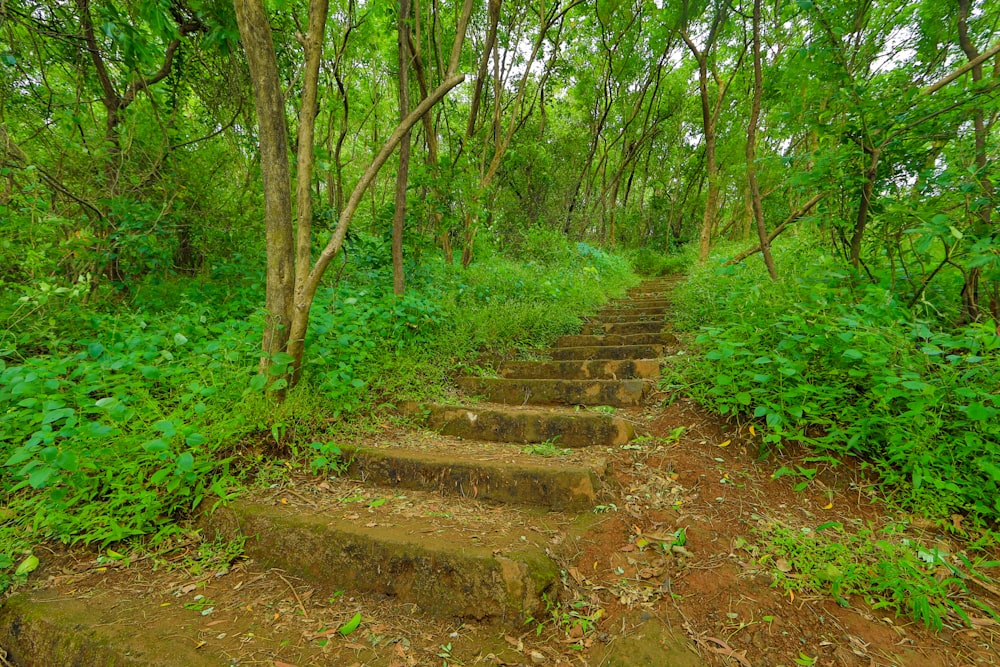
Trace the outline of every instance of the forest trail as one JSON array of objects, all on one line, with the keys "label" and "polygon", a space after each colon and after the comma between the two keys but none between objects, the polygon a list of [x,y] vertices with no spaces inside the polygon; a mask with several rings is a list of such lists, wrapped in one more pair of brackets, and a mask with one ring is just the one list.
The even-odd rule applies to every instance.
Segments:
[{"label": "forest trail", "polygon": [[[743,665],[996,665],[994,626],[937,633],[869,609],[858,599],[848,609],[822,597],[800,598],[773,587],[762,524],[801,528],[831,520],[879,524],[892,518],[872,501],[872,486],[850,465],[821,470],[803,492],[774,471],[799,459],[755,461],[755,437],[657,389],[661,361],[683,352],[666,324],[672,278],[646,282],[587,321],[581,331],[528,358],[498,361],[456,383],[463,393],[447,404],[400,406],[422,429],[385,423],[383,433],[345,449],[351,463],[343,476],[325,479],[295,474],[201,519],[203,542],[180,543],[165,560],[110,559],[77,549],[44,559],[40,586],[7,602],[0,614],[0,643],[12,665],[385,665]],[[245,558],[226,566],[205,545],[246,535]]]}]

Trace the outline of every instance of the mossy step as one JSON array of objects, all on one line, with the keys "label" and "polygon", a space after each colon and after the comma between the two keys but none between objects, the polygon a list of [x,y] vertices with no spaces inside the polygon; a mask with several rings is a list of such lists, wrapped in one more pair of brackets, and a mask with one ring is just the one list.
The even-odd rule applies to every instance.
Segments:
[{"label": "mossy step", "polygon": [[623,359],[625,360],[537,361],[503,362],[498,371],[502,377],[516,379],[528,379],[533,378],[546,379],[615,379],[658,378],[661,372],[658,359]]},{"label": "mossy step", "polygon": [[505,622],[519,628],[525,618],[545,612],[544,595],[555,596],[560,585],[558,566],[544,553],[544,546],[525,539],[523,527],[517,526],[507,532],[497,526],[489,536],[489,545],[479,546],[456,534],[439,534],[433,523],[421,517],[391,516],[387,525],[342,518],[308,508],[237,501],[202,518],[203,533],[210,539],[246,538],[245,553],[260,564],[281,569],[328,591],[340,589],[383,594],[403,603],[414,603],[426,613],[439,617]]},{"label": "mossy step", "polygon": [[613,323],[590,323],[583,326],[581,333],[587,335],[625,335],[645,333],[658,333],[662,331],[665,325],[663,321],[639,321],[635,322]]},{"label": "mossy step", "polygon": [[553,348],[543,352],[555,360],[586,360],[595,359],[614,360],[659,358],[664,356],[665,345],[620,345],[618,346],[589,346]]},{"label": "mossy step", "polygon": [[539,443],[553,440],[561,447],[615,446],[625,444],[634,437],[635,431],[629,422],[610,415],[547,410],[518,409],[510,407],[467,407],[409,403],[401,406],[404,412],[423,419],[427,427],[440,433],[467,439],[519,443]]},{"label": "mossy step", "polygon": [[664,306],[636,307],[622,306],[620,307],[605,307],[598,311],[597,315],[599,319],[611,318],[632,315],[645,315],[662,316],[668,311],[668,307]]},{"label": "mossy step", "polygon": [[645,345],[674,345],[678,341],[672,333],[661,332],[659,333],[645,333],[621,335],[616,334],[600,335],[587,334],[562,336],[556,339],[555,347],[622,346]]},{"label": "mossy step", "polygon": [[662,325],[664,322],[664,314],[660,313],[649,314],[641,313],[637,313],[621,314],[614,311],[599,313],[588,317],[587,320],[592,323],[603,324],[614,324],[644,322],[657,322]]},{"label": "mossy step", "polygon": [[196,649],[195,643],[177,642],[178,627],[171,628],[168,635],[161,636],[152,631],[137,632],[135,628],[119,623],[115,612],[88,599],[54,598],[38,595],[19,594],[5,600],[0,608],[0,646],[6,651],[4,663],[25,667],[83,666],[120,667],[206,667],[229,664],[221,655],[213,657]]},{"label": "mossy step", "polygon": [[571,380],[549,379],[517,379],[464,377],[458,379],[458,386],[468,393],[483,396],[492,402],[517,405],[607,405],[617,407],[641,406],[647,384],[642,380]]},{"label": "mossy step", "polygon": [[614,306],[628,308],[670,307],[671,303],[669,300],[660,297],[658,298],[631,298],[619,300],[611,303]]},{"label": "mossy step", "polygon": [[349,463],[347,474],[353,478],[385,487],[430,491],[494,502],[525,505],[567,511],[588,510],[595,505],[601,477],[606,471],[606,461],[599,459],[595,468],[579,465],[567,465],[556,462],[532,463],[498,460],[475,460],[459,451],[448,453],[421,451],[389,447],[382,448],[344,446],[342,450]]}]

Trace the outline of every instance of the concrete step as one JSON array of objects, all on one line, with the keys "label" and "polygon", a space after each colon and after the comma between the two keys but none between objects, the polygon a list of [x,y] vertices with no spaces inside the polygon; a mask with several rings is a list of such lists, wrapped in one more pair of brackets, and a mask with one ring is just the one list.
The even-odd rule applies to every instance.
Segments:
[{"label": "concrete step", "polygon": [[[416,604],[422,612],[436,617],[495,621],[519,628],[525,618],[544,612],[543,595],[557,596],[560,585],[558,566],[545,555],[545,538],[521,525],[510,525],[486,516],[480,521],[468,510],[460,517],[424,517],[408,508],[419,505],[412,492],[401,498],[380,498],[382,504],[357,507],[331,497],[331,504],[305,505],[290,495],[270,503],[239,500],[203,517],[200,522],[205,538],[230,540],[245,536],[245,554],[263,566],[280,569],[330,592],[338,590],[386,595],[398,602]],[[553,523],[555,519],[547,515],[546,522]]]},{"label": "concrete step", "polygon": [[606,335],[610,334],[619,335],[626,335],[644,333],[658,333],[662,331],[665,325],[662,321],[641,321],[637,322],[615,323],[595,323],[585,324],[582,328],[581,333],[585,335]]},{"label": "concrete step", "polygon": [[588,360],[592,359],[615,360],[660,358],[664,355],[665,345],[620,345],[618,346],[589,346],[553,348],[543,352],[555,360]]},{"label": "concrete step", "polygon": [[458,386],[468,394],[483,396],[492,402],[517,405],[606,405],[618,407],[627,407],[641,405],[647,386],[643,380],[573,380],[551,379],[520,379],[464,377],[458,379]]},{"label": "concrete step", "polygon": [[645,333],[621,335],[616,334],[600,335],[569,335],[556,338],[555,347],[577,347],[610,346],[659,345],[674,345],[678,341],[672,333],[661,332],[659,333]]},{"label": "concrete step", "polygon": [[550,460],[530,460],[540,458],[518,452],[499,460],[476,456],[474,443],[468,443],[464,452],[460,443],[453,443],[448,453],[389,447],[341,447],[345,458],[350,461],[347,472],[350,477],[385,487],[420,490],[501,503],[533,506],[565,511],[587,510],[593,508],[607,465],[603,458],[597,459],[594,466],[565,464]]},{"label": "concrete step", "polygon": [[659,360],[654,359],[628,360],[540,361],[503,362],[498,371],[502,377],[516,379],[544,378],[551,379],[613,379],[658,378],[660,374]]},{"label": "concrete step", "polygon": [[566,411],[522,409],[502,406],[467,407],[436,405],[422,405],[410,403],[400,406],[403,412],[419,418],[427,427],[440,433],[466,439],[521,443],[539,443],[554,440],[559,447],[615,446],[625,444],[634,437],[635,431],[629,422],[609,415]]}]

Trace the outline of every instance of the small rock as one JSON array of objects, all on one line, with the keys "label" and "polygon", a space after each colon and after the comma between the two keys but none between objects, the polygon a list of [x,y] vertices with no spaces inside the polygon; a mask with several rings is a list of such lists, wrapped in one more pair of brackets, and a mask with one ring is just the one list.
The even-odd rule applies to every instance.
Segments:
[{"label": "small rock", "polygon": [[545,662],[545,656],[541,653],[537,651],[533,650],[529,653],[530,660],[531,658],[532,663],[537,664],[541,664]]}]

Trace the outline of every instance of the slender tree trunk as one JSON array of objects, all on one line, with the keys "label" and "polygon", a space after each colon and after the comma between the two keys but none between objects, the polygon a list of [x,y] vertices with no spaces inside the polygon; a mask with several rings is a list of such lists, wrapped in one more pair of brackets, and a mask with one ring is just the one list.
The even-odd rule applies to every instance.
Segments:
[{"label": "slender tree trunk", "polygon": [[881,151],[881,145],[863,149],[869,157],[869,165],[864,175],[865,179],[862,185],[861,196],[853,234],[850,243],[850,262],[856,269],[860,268],[861,258],[862,241],[867,224]]},{"label": "slender tree trunk", "polygon": [[[984,199],[991,203],[980,207],[977,213],[979,221],[977,235],[996,234],[991,228],[991,221],[993,194],[993,185],[988,173],[987,148],[987,130],[984,109],[978,105],[973,109],[973,118],[975,149],[974,162],[976,169],[976,178],[980,186]],[[973,267],[967,273],[962,292],[963,308],[962,319],[966,321],[977,321],[980,317],[979,293],[980,267]],[[971,10],[971,0],[958,0],[959,8],[958,21],[959,43],[971,64],[981,55],[969,36],[968,20]],[[973,83],[979,83],[983,77],[982,62],[972,67],[971,71]],[[995,296],[991,301],[991,311],[1000,311],[1000,302],[994,302]]]},{"label": "slender tree trunk", "polygon": [[765,265],[772,280],[777,280],[777,272],[771,252],[764,218],[756,168],[756,136],[760,113],[762,92],[762,75],[760,42],[761,0],[754,0],[753,15],[753,50],[754,88],[751,112],[748,128],[748,136],[746,149],[747,173],[751,206],[760,244],[761,251]]},{"label": "slender tree trunk", "polygon": [[[403,135],[400,145],[399,166],[397,172],[392,237],[393,291],[396,296],[402,296],[405,288],[402,245],[406,208],[406,194],[410,153],[410,132],[408,129]],[[399,0],[399,12],[397,24],[398,66],[398,91],[400,122],[405,119],[409,111],[408,73],[410,60],[409,53],[409,32],[410,4],[409,0]]]},{"label": "slender tree trunk", "polygon": [[261,0],[234,0],[235,12],[254,88],[264,194],[264,208],[267,260],[266,297],[266,314],[260,372],[267,372],[274,354],[285,351],[291,322],[295,273],[294,269],[295,255],[292,231],[287,139],[283,101],[273,41],[267,15]]}]

